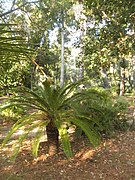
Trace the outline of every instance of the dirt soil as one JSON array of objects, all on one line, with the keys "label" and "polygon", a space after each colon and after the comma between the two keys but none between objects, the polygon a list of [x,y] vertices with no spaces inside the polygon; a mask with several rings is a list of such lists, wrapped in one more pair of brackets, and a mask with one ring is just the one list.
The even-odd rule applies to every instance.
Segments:
[{"label": "dirt soil", "polygon": [[34,159],[31,154],[31,145],[30,147],[31,142],[29,139],[25,141],[23,146],[17,158],[15,163],[11,162],[9,157],[12,151],[11,144],[13,143],[13,139],[5,148],[0,149],[0,180],[101,180],[99,179],[106,180],[135,180],[135,131],[131,132],[130,131],[118,134],[115,138],[102,141],[101,145],[96,149],[92,148],[91,144],[89,142],[86,137],[82,137],[82,138],[76,141],[72,141],[72,145],[74,156],[71,160],[67,160],[62,150],[56,155],[50,158],[46,153],[44,148],[40,148],[38,158]]}]

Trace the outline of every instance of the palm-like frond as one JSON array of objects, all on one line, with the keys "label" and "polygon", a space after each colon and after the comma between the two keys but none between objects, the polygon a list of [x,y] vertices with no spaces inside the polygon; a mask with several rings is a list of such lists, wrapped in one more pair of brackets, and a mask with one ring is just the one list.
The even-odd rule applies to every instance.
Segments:
[{"label": "palm-like frond", "polygon": [[33,118],[31,118],[27,116],[26,116],[22,118],[17,121],[12,127],[7,135],[3,141],[2,146],[4,146],[14,133],[22,127],[25,127],[23,126],[28,125],[32,123],[33,122]]},{"label": "palm-like frond", "polygon": [[25,132],[24,134],[20,136],[17,142],[17,144],[16,142],[13,146],[13,152],[11,156],[11,160],[14,161],[15,161],[16,158],[19,152],[20,148],[22,145],[23,141],[27,138],[28,134],[28,132]]},{"label": "palm-like frond", "polygon": [[40,140],[44,133],[44,128],[48,125],[49,121],[44,121],[46,122],[42,122],[39,126],[38,124],[38,129],[36,133],[35,137],[33,141],[32,148],[32,154],[35,156],[33,157],[37,157],[38,150],[40,142]]},{"label": "palm-like frond", "polygon": [[97,146],[98,146],[100,141],[100,137],[98,133],[97,133],[95,128],[91,125],[89,121],[85,119],[76,118],[73,118],[69,120],[77,126],[81,128],[85,133],[92,144],[92,145],[96,147]]},{"label": "palm-like frond", "polygon": [[66,153],[67,158],[73,157],[72,156],[73,154],[72,153],[70,141],[70,138],[68,132],[66,128],[62,128],[62,127],[58,129],[59,131],[59,133],[62,144],[64,151],[65,155]]},{"label": "palm-like frond", "polygon": [[[0,24],[0,44],[1,48],[0,49],[1,53],[5,51],[6,52],[16,52],[20,53],[21,52],[27,53],[31,50],[27,48],[27,45],[24,38],[21,37],[23,36],[20,36],[21,31],[16,30],[15,28],[17,25],[13,24],[9,24],[3,23],[4,24]],[[11,30],[14,28],[15,30]]]},{"label": "palm-like frond", "polygon": [[71,147],[69,134],[66,128],[64,127],[63,126],[63,122],[58,120],[55,121],[56,126],[58,129],[60,138],[64,151],[65,155],[66,153],[67,158],[73,157],[72,156],[72,152]]}]

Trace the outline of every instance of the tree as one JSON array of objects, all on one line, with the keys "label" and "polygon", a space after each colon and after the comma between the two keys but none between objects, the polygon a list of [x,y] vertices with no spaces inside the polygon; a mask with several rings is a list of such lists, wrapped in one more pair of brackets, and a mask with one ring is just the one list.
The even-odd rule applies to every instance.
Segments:
[{"label": "tree", "polygon": [[[62,67],[61,74],[63,75],[58,74],[60,81],[63,81],[65,77],[64,73],[65,69],[65,63],[60,63],[61,57],[64,60],[64,41],[67,42],[68,38],[66,38],[66,35],[68,32],[67,28],[73,26],[74,16],[72,12],[72,8],[73,2],[68,0],[60,0],[58,1],[46,1],[31,3],[27,1],[26,2],[28,3],[22,3],[22,1],[16,1],[16,6],[18,7],[22,6],[21,7],[18,14],[18,11],[13,12],[11,16],[10,17],[10,21],[15,23],[19,23],[21,27],[21,29],[23,29],[26,34],[25,35],[28,40],[28,45],[33,48],[38,52],[39,48],[42,43],[42,50],[44,50],[45,54],[49,55],[48,54],[53,51],[53,47],[51,43],[51,36],[50,36],[55,29],[58,29],[57,43],[58,44],[54,46],[57,51],[58,56],[59,55],[55,63],[57,62],[57,68],[58,66],[61,70],[61,65]],[[52,69],[52,72],[55,70],[50,66],[54,66],[54,64],[50,65],[48,64],[48,66],[47,71]],[[63,52],[60,55],[60,48],[61,48]],[[44,60],[44,64],[47,64]],[[54,72],[53,74],[55,74],[58,72]],[[60,39],[61,37],[61,42],[59,41]],[[23,8],[22,4],[24,4]],[[37,17],[36,19],[34,18]],[[60,83],[63,84],[62,82]],[[65,33],[65,37],[64,36]]]},{"label": "tree", "polygon": [[107,72],[107,76],[110,76],[109,70],[111,65],[115,66],[117,63],[118,68],[118,64],[121,59],[129,59],[133,52],[134,46],[133,38],[134,34],[134,2],[131,0],[132,1],[127,1],[123,0],[118,2],[119,1],[98,1],[94,0],[96,1],[83,1],[84,7],[85,5],[87,20],[87,34],[84,41],[85,57],[85,65],[91,69],[86,70],[87,72],[93,69],[93,70],[98,71],[97,74],[97,78],[100,73],[102,78],[102,76],[101,69]]}]

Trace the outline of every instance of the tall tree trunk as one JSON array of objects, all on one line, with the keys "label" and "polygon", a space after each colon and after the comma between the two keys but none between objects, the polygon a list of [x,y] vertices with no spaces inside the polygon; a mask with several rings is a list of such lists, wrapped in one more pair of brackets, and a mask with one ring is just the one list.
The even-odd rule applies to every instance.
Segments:
[{"label": "tall tree trunk", "polygon": [[62,15],[62,18],[61,27],[62,25],[61,30],[62,28],[61,35],[61,70],[60,83],[60,87],[62,87],[64,83],[64,68],[65,64],[64,55],[64,13],[62,9],[61,17]]},{"label": "tall tree trunk", "polygon": [[108,89],[106,88],[110,88],[109,80],[108,79],[106,70],[102,68],[101,72],[103,83],[103,88]]},{"label": "tall tree trunk", "polygon": [[46,128],[47,137],[48,143],[48,151],[49,155],[52,155],[50,156],[57,154],[58,153],[59,145],[59,134],[58,130],[55,126],[54,123],[50,122]]},{"label": "tall tree trunk", "polygon": [[61,52],[61,70],[60,83],[60,87],[62,87],[64,83],[64,68],[65,64],[64,57],[64,32],[62,29],[61,36],[61,45],[62,43]]}]

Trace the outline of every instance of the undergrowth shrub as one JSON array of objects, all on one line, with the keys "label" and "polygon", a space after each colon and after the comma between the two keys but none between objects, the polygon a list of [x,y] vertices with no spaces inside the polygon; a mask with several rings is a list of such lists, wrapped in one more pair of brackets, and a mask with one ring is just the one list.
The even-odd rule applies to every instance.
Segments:
[{"label": "undergrowth shrub", "polygon": [[[75,109],[78,109],[78,111],[83,111],[84,115],[90,118],[95,120],[90,122],[93,123],[95,122],[93,121],[97,121],[100,125],[101,126],[97,126],[95,123],[94,125],[99,133],[102,135],[100,136],[110,137],[117,131],[124,131],[128,129],[127,117],[127,113],[128,103],[126,100],[121,97],[113,96],[109,90],[106,90],[102,88],[91,88],[86,91],[90,94],[89,99],[82,101],[79,104],[78,102],[78,107]],[[75,135],[75,136],[79,136],[81,134],[81,130],[78,130],[77,128]]]},{"label": "undergrowth shrub", "polygon": [[113,110],[114,116],[112,118],[112,123],[114,131],[116,130],[123,131],[127,130],[129,127],[128,122],[127,124],[128,119],[127,115],[128,107],[129,103],[122,97],[121,96],[117,96],[113,101]]}]

